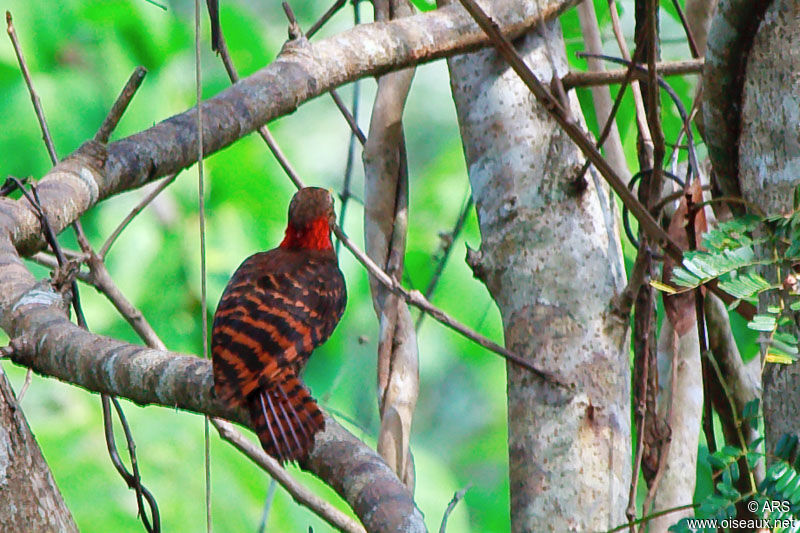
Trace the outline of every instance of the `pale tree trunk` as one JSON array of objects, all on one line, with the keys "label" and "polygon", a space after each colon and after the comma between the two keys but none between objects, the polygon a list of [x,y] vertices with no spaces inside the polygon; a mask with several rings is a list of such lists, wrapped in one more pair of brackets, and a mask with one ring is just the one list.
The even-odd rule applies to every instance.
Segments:
[{"label": "pale tree trunk", "polygon": [[58,489],[47,464],[21,411],[4,372],[0,368],[0,532],[78,532],[77,527]]},{"label": "pale tree trunk", "polygon": [[[794,0],[775,0],[769,6],[755,36],[747,62],[743,92],[742,125],[739,147],[739,178],[743,196],[766,213],[790,212],[793,206],[793,192],[800,182],[800,80],[796,73],[800,70],[800,36],[796,30],[800,25],[800,3]],[[800,366],[796,363],[791,365],[768,364],[763,375],[763,404],[768,451],[772,450],[783,432],[800,435]]]},{"label": "pale tree trunk", "polygon": [[[613,201],[604,185],[591,174],[576,182],[577,170],[583,161],[574,145],[536,101],[516,75],[492,49],[449,59],[452,86],[482,238],[480,253],[469,258],[475,272],[486,284],[502,314],[506,346],[535,364],[577,385],[572,392],[543,382],[528,371],[512,364],[508,368],[509,465],[512,531],[600,531],[623,523],[631,468],[628,326],[610,312],[610,302],[625,282]],[[514,42],[541,81],[549,83],[555,71],[562,76],[567,70],[559,24],[555,22],[544,25]],[[576,99],[572,98],[572,112],[579,117]],[[553,2],[543,2],[542,10]]]}]

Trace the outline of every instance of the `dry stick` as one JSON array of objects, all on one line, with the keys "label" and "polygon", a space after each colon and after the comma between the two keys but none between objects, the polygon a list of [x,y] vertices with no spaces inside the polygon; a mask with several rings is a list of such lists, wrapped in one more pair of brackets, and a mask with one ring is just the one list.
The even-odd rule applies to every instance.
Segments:
[{"label": "dry stick", "polygon": [[[155,499],[148,489],[142,485],[135,450],[135,443],[127,420],[117,399],[110,395],[102,394],[101,398],[104,426],[104,433],[108,451],[114,465],[120,475],[131,489],[135,490],[139,514],[145,528],[149,532],[159,533],[161,531],[159,511]],[[112,403],[116,411],[124,432],[130,458],[132,473],[128,472],[121,460],[118,453],[113,428],[111,409]],[[90,256],[94,253],[81,225],[76,223],[74,226],[77,240],[84,253]],[[78,305],[76,312],[78,325],[88,331],[88,327],[82,309]],[[151,510],[152,527],[144,510],[144,499],[146,499]],[[77,284],[73,281],[73,291],[77,297]]]},{"label": "dry stick", "polygon": [[[129,473],[117,454],[112,427],[109,423],[106,427],[106,436],[111,435],[112,440],[107,442],[113,464],[130,488],[135,489],[138,509],[143,523],[147,531],[160,531],[158,508],[155,500],[149,492],[141,483],[137,467],[133,474]],[[49,156],[53,165],[58,164],[58,157],[37,92],[36,92],[14,28],[11,13],[6,11],[7,31],[12,43],[24,79],[31,98]],[[19,182],[18,185],[38,214],[47,239],[57,258],[59,266],[63,266],[65,262],[64,256],[61,252],[55,234],[49,224],[46,215],[40,207],[35,187],[32,185],[33,202]],[[88,330],[81,306],[77,284],[74,279],[71,281],[72,303],[80,326]],[[120,407],[118,411],[129,445],[129,453],[133,466],[136,462],[135,447],[130,444],[133,440],[124,415]],[[104,418],[104,422],[110,420],[110,409],[107,396],[103,395],[102,399]],[[79,240],[84,236],[81,223],[77,219],[72,225]],[[150,507],[153,524],[152,528],[144,510],[143,497],[147,499]]]},{"label": "dry stick", "polygon": [[[586,72],[572,71],[561,78],[566,90],[577,87],[587,87],[620,83],[624,80],[630,68],[609,70],[602,72]],[[672,61],[661,61],[656,63],[657,75],[666,76],[693,74],[701,74],[704,66],[704,58],[690,60]],[[646,80],[646,73],[634,70],[633,77],[638,80]]]},{"label": "dry stick", "polygon": [[[605,151],[607,159],[620,176],[628,178],[631,173],[628,167],[621,141],[620,135],[615,121],[611,119],[612,105],[609,87],[593,87],[591,91],[595,112],[599,122],[604,121],[609,124],[607,136],[609,141]],[[583,0],[577,7],[585,48],[591,53],[600,53],[602,49],[602,42],[595,8],[593,0]],[[590,59],[586,61],[588,69],[593,72],[601,73],[605,71],[605,66],[600,60]],[[601,148],[606,141],[598,143]]]},{"label": "dry stick", "polygon": [[[346,4],[347,0],[337,0],[309,29],[306,33],[306,37],[310,39],[322,26],[328,22],[328,20]],[[358,2],[358,0],[354,0],[354,4]]]},{"label": "dry stick", "polygon": [[[651,357],[645,352],[638,379],[634,379],[634,387],[638,387],[635,394],[638,398],[635,408],[635,419],[637,440],[634,458],[633,469],[629,491],[628,505],[626,509],[626,516],[631,523],[636,519],[636,499],[638,491],[638,485],[644,448],[644,440],[643,436],[645,425],[647,421],[647,397]],[[642,239],[630,279],[620,299],[624,298],[625,292],[630,291],[630,300],[628,304],[630,306],[639,293],[641,282],[633,283],[634,280],[644,280],[644,276],[648,273],[651,260],[650,254],[647,249],[646,239]],[[634,526],[630,525],[630,532],[634,533]],[[637,318],[642,311],[637,308]],[[645,350],[650,349],[645,344]],[[644,312],[650,313],[650,309]]]},{"label": "dry stick", "polygon": [[445,510],[439,530],[439,533],[446,533],[446,529],[447,523],[449,516],[456,506],[464,497],[467,491],[474,485],[471,481],[462,489],[456,492],[453,497],[448,504]]},{"label": "dry stick", "polygon": [[[620,108],[626,89],[632,78],[635,71],[634,66],[635,62],[631,62],[628,66],[620,88],[613,103],[612,108],[598,137],[595,145],[598,150],[602,148],[607,138],[611,133],[617,113]],[[591,165],[591,161],[587,158],[575,179],[581,181]]]},{"label": "dry stick", "polygon": [[[404,298],[408,303],[429,314],[436,320],[480,345],[510,361],[529,370],[546,381],[570,388],[572,386],[563,382],[554,375],[546,371],[541,370],[526,360],[457,321],[446,313],[432,304],[418,291],[409,291],[394,281],[350,240],[337,224],[334,228],[335,235],[363,266],[384,285],[390,290]],[[304,184],[265,126],[261,126],[258,131],[290,179],[298,189],[303,188]],[[219,54],[231,79],[235,83],[239,78],[223,39]]]},{"label": "dry stick", "polygon": [[97,254],[101,260],[105,259],[111,247],[122,232],[135,217],[142,211],[162,192],[176,179],[178,174],[177,173],[166,177],[136,205],[112,232],[106,240]]},{"label": "dry stick", "polygon": [[358,139],[362,146],[365,144],[367,139],[365,135],[358,125],[356,119],[349,111],[339,95],[335,90],[331,90],[330,93],[337,107],[347,122],[354,136]]},{"label": "dry stick", "polygon": [[[672,364],[670,380],[670,389],[669,402],[667,406],[666,420],[670,430],[670,434],[660,447],[657,470],[642,507],[642,514],[647,516],[650,511],[659,485],[666,469],[667,461],[672,439],[671,432],[675,424],[673,404],[677,389],[677,384],[678,350],[677,341],[673,343],[672,356]],[[642,522],[640,529],[640,533],[644,533],[644,528],[647,522]],[[677,333],[673,332],[676,337]]]},{"label": "dry stick", "polygon": [[[269,148],[281,167],[295,186],[299,189],[304,187],[303,182],[279,146],[266,125],[263,125],[257,128],[257,131]],[[236,83],[240,78],[237,70],[231,59],[224,36],[221,33],[218,54],[222,61],[231,82]]]},{"label": "dry stick", "polygon": [[29,93],[42,134],[48,152],[53,160],[54,165],[57,161],[56,151],[45,120],[45,116],[38,95],[34,89],[29,69],[23,56],[20,44],[13,25],[12,17],[10,11],[6,11],[7,32],[10,38],[25,82],[28,88]]},{"label": "dry stick", "polygon": [[696,59],[700,57],[699,50],[685,14],[678,0],[672,0],[674,6],[679,16],[685,32],[692,57]]},{"label": "dry stick", "polygon": [[574,384],[565,382],[553,374],[540,369],[525,359],[492,341],[459,322],[446,313],[429,302],[419,291],[406,289],[387,274],[359,249],[339,227],[335,225],[334,233],[368,271],[391,291],[403,297],[408,303],[429,314],[440,323],[450,328],[476,343],[501,356],[509,361],[527,369],[544,380],[569,389],[574,389]]},{"label": "dry stick", "polygon": [[100,127],[93,138],[98,142],[103,143],[107,143],[112,132],[125,112],[133,97],[140,86],[147,72],[145,68],[141,66],[137,66],[129,78],[126,84]]}]

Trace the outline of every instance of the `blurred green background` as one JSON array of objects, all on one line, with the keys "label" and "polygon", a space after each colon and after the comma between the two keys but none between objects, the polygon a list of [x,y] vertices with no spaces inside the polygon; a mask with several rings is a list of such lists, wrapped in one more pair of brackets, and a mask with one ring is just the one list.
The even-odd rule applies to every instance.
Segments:
[{"label": "blurred green background", "polygon": [[[111,140],[137,132],[194,105],[193,1],[164,1],[165,10],[144,0],[45,2],[41,0],[5,0],[2,5],[11,12],[60,155],[65,156],[93,135],[135,65],[143,65],[150,71]],[[417,475],[416,499],[430,529],[437,531],[445,508],[456,490],[474,484],[448,520],[450,532],[509,530],[505,369],[501,359],[426,318],[419,332],[421,386],[412,439]],[[120,289],[140,308],[170,350],[201,355],[199,244],[196,171],[190,168],[127,228],[109,253],[108,266]],[[21,405],[82,532],[140,531],[134,496],[115,473],[104,447],[99,396],[56,381],[35,376]],[[450,232],[470,190],[444,61],[418,68],[405,113],[410,169],[410,219],[405,284],[421,290],[427,286],[442,250],[441,232]],[[275,246],[280,241],[292,187],[258,136],[251,135],[206,160],[209,320],[230,273],[251,253]],[[372,445],[379,425],[374,377],[377,328],[364,271],[344,249],[339,256],[350,297],[344,318],[331,339],[310,360],[305,377],[317,399],[357,435]],[[203,418],[158,407],[140,408],[123,401],[134,433],[143,480],[158,500],[165,531],[204,531]],[[350,133],[329,96],[322,96],[269,126],[306,184],[342,189]],[[4,113],[0,139],[3,174],[39,177],[51,166],[9,41],[0,45],[0,95]],[[212,433],[213,518],[215,531],[256,531],[270,478]],[[232,56],[243,77],[270,62],[286,38],[286,21],[279,2],[222,1],[222,22]],[[475,249],[481,242],[476,219],[472,210],[432,301],[484,335],[502,343],[501,319],[485,288],[473,276],[463,260],[466,242]],[[145,193],[141,190],[113,197],[81,219],[96,249]],[[267,531],[328,531],[330,527],[278,489],[270,511]],[[90,328],[96,332],[137,343],[138,337],[102,296],[85,286],[81,295]],[[206,98],[229,86],[222,64],[209,50],[207,16],[203,13],[203,90]],[[689,57],[675,12],[662,13],[665,59]],[[571,10],[562,20],[571,63],[582,70],[586,65],[573,54],[583,48],[576,14]],[[617,120],[628,156],[634,161],[633,103],[627,95]],[[302,28],[307,28],[329,7],[327,2],[292,2]],[[361,204],[350,201],[344,228],[357,243],[363,242]],[[361,127],[366,131],[375,82],[371,78],[361,82]],[[345,8],[314,39],[344,30],[352,24],[352,6]],[[330,489],[294,467],[291,472],[342,509],[347,508]],[[618,54],[613,46],[605,1],[596,2],[609,53]],[[676,113],[665,103],[666,138],[674,140],[680,127]],[[694,81],[672,77],[673,86],[689,107]],[[352,180],[355,197],[363,195],[363,171],[357,150]],[[590,129],[597,131],[588,91],[578,90]],[[18,392],[26,370],[2,362]],[[627,36],[632,35],[632,4],[621,5]],[[77,248],[69,230],[60,239],[65,246]],[[350,103],[354,89],[350,85],[339,92]],[[362,20],[371,20],[371,6],[361,6]],[[31,265],[38,278],[47,276],[46,269]],[[628,262],[634,254],[628,242],[624,243]]]}]

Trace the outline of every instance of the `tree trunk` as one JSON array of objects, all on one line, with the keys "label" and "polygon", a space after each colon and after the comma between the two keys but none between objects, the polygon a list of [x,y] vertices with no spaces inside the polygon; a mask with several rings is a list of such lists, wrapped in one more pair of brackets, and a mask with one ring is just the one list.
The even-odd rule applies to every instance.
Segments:
[{"label": "tree trunk", "polygon": [[0,530],[4,532],[77,532],[78,530],[26,421],[17,403],[16,399],[4,372],[0,368]]},{"label": "tree trunk", "polygon": [[[790,212],[793,207],[793,192],[800,182],[800,136],[797,131],[800,120],[800,79],[796,74],[800,69],[800,35],[796,32],[800,22],[800,3],[792,0],[774,0],[768,8],[755,36],[747,62],[743,92],[742,125],[739,147],[739,177],[743,196],[766,213]],[[800,436],[800,366],[796,363],[791,365],[767,364],[763,377],[763,404],[768,451],[772,451],[780,436],[788,432]]]},{"label": "tree trunk", "polygon": [[[577,177],[582,160],[576,147],[536,101],[516,75],[492,49],[449,59],[452,88],[482,237],[481,250],[468,259],[476,275],[483,280],[501,310],[507,347],[539,366],[577,385],[572,392],[543,382],[528,371],[512,364],[508,366],[509,457],[512,531],[598,531],[623,523],[631,468],[628,323],[611,314],[609,304],[625,281],[613,199],[593,174]],[[547,82],[567,69],[559,23],[547,23],[514,42],[541,81]],[[574,94],[571,107],[575,116],[580,114]]]}]

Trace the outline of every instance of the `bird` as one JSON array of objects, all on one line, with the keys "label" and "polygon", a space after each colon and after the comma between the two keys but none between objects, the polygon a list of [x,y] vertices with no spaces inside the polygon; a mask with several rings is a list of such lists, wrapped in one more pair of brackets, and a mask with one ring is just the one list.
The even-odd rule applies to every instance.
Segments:
[{"label": "bird", "polygon": [[243,407],[249,411],[251,423],[265,451],[281,464],[306,461],[313,447],[315,434],[325,428],[323,414],[301,379],[301,373],[313,350],[324,343],[331,336],[344,311],[347,297],[345,282],[330,238],[335,219],[332,194],[319,187],[304,187],[294,195],[288,208],[288,222],[283,240],[277,248],[249,256],[233,274],[222,294],[215,313],[212,331],[212,361],[215,395],[230,408]]}]

